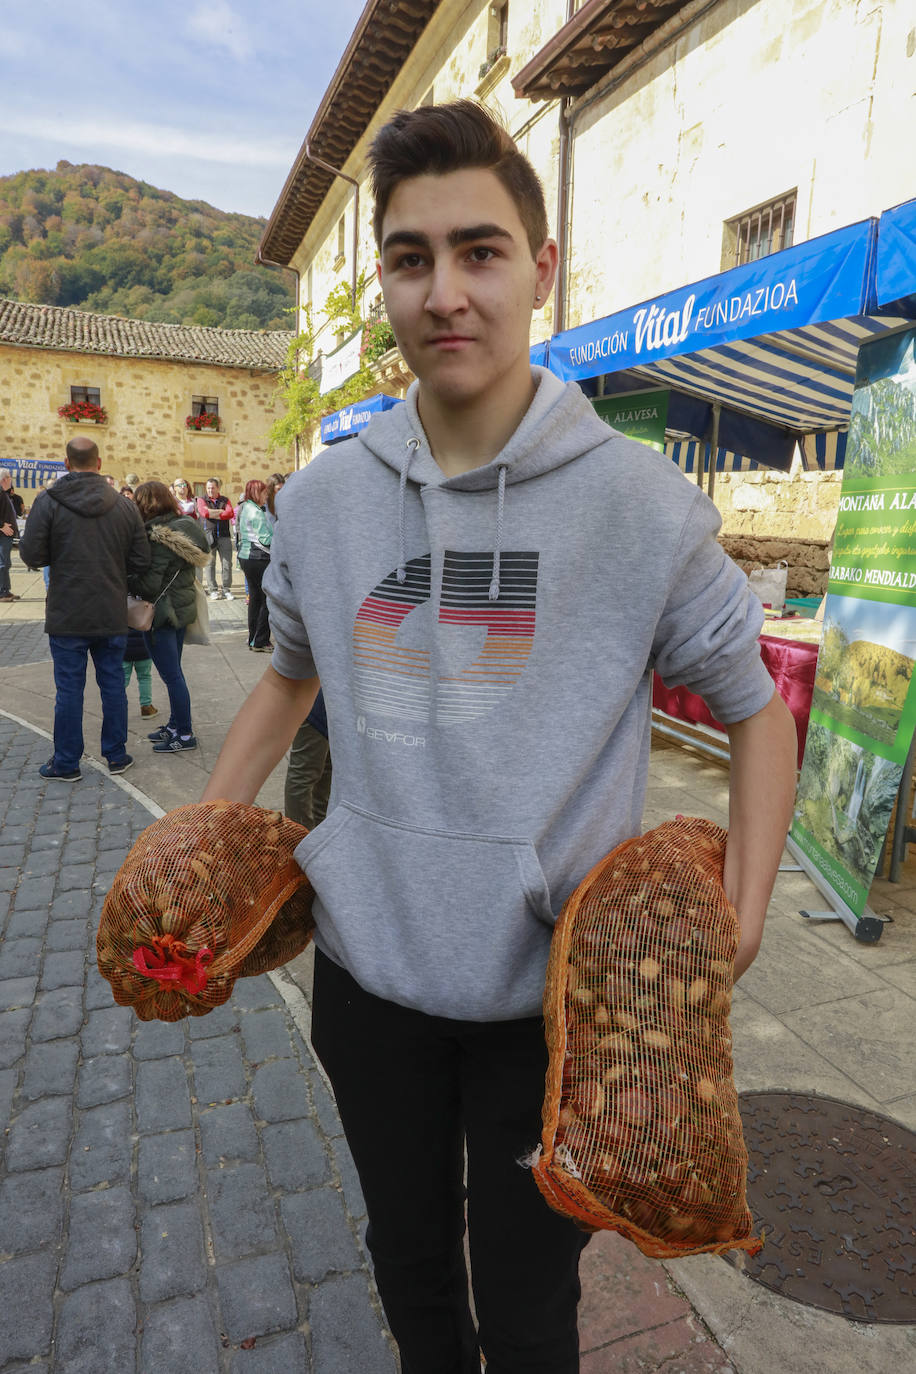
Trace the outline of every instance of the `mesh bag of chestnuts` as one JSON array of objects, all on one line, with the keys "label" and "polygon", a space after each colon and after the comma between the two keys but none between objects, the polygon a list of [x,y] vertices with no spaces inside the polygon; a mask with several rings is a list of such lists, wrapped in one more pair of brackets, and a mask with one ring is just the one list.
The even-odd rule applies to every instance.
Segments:
[{"label": "mesh bag of chestnuts", "polygon": [[227,1000],[237,977],[255,975],[288,961],[303,950],[312,934],[312,889],[292,853],[307,831],[278,812],[226,801],[181,806],[144,829],[128,854],[105,898],[97,938],[98,969],[110,981],[116,1003],[132,1006],[141,1020],[175,1021],[186,1015],[201,1016]]},{"label": "mesh bag of chestnuts", "polygon": [[747,1158],[733,1077],[729,1015],[739,923],[721,885],[727,833],[707,820],[679,817],[617,847],[590,872],[566,902],[553,935],[545,989],[545,1016],[549,1054],[541,1147],[532,1164],[537,1184],[549,1203],[587,1229],[613,1229],[629,1237],[646,1255],[663,1258],[740,1248],[755,1253],[760,1248],[745,1197]]}]

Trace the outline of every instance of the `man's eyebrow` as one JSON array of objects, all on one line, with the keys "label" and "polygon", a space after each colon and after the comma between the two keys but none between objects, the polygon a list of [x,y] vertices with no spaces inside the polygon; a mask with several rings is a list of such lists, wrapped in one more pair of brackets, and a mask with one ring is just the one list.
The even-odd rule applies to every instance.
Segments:
[{"label": "man's eyebrow", "polygon": [[[466,243],[491,238],[512,239],[511,233],[501,226],[494,223],[483,223],[476,225],[452,229],[446,236],[448,245],[454,248]],[[430,245],[430,238],[424,232],[405,230],[394,231],[385,238],[382,245],[382,254],[394,247],[410,247],[427,249]]]}]

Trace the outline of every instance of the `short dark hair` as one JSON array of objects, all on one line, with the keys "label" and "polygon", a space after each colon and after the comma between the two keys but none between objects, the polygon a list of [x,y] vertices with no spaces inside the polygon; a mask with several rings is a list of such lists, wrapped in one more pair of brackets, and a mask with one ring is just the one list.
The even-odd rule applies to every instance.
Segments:
[{"label": "short dark hair", "polygon": [[165,514],[181,514],[177,501],[167,485],[160,481],[147,481],[139,485],[134,494],[134,500],[143,520],[148,521]]},{"label": "short dark hair", "polygon": [[368,154],[375,205],[373,223],[377,245],[381,245],[382,222],[394,190],[401,181],[425,174],[441,175],[473,167],[492,171],[514,202],[526,232],[532,257],[536,258],[549,234],[543,187],[534,168],[517,147],[507,130],[480,104],[464,99],[446,104],[426,106],[397,112],[374,137]]},{"label": "short dark hair", "polygon": [[96,443],[83,435],[70,440],[66,446],[66,455],[71,467],[81,470],[95,466],[98,462],[99,452]]},{"label": "short dark hair", "polygon": [[211,476],[211,477],[205,480],[208,482],[216,485],[221,488],[221,482],[219,478],[215,476]]}]

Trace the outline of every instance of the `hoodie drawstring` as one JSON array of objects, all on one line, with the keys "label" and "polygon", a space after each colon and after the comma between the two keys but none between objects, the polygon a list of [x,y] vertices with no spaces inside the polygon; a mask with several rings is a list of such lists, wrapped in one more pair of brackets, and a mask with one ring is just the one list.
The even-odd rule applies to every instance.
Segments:
[{"label": "hoodie drawstring", "polygon": [[505,495],[505,481],[507,468],[507,464],[499,464],[498,469],[498,487],[496,537],[493,562],[493,574],[488,593],[488,600],[493,601],[498,600],[500,588],[500,558],[503,533],[503,526]]},{"label": "hoodie drawstring", "polygon": [[407,476],[412,455],[419,447],[420,442],[417,438],[413,437],[407,441],[405,454],[400,472],[398,504],[398,543],[399,559],[396,573],[396,577],[399,584],[404,584],[406,580],[406,516],[405,509]]},{"label": "hoodie drawstring", "polygon": [[[407,441],[405,453],[400,472],[398,502],[398,563],[396,573],[397,582],[402,585],[406,582],[406,487],[411,457],[419,447],[421,441],[413,437]],[[506,475],[508,464],[498,464],[497,519],[492,578],[488,592],[488,600],[493,601],[498,600],[500,589],[500,560],[504,519]]]}]

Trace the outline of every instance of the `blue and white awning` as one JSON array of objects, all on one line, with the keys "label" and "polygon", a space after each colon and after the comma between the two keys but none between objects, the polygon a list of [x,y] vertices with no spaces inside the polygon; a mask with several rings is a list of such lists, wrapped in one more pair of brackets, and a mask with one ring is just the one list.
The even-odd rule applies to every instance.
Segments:
[{"label": "blue and white awning", "polygon": [[[834,465],[844,446],[835,436],[848,425],[858,349],[863,342],[899,326],[903,319],[878,314],[875,292],[877,221],[870,218],[555,336],[550,340],[549,367],[561,377],[579,381],[603,375],[605,392],[652,386],[670,387],[673,403],[699,401],[720,406],[720,442],[734,452],[772,467],[789,467],[794,444],[805,436],[833,434],[834,440],[821,445],[820,463],[811,443],[801,444],[806,466]],[[690,424],[672,424],[669,411],[669,426],[701,440],[711,437],[710,417],[697,414]],[[721,425],[732,426],[732,435],[722,432]]]},{"label": "blue and white awning", "polygon": [[37,459],[13,459],[5,461],[4,465],[11,471],[13,489],[39,488],[46,481],[64,476],[68,469],[63,461]]},{"label": "blue and white awning", "polygon": [[902,313],[908,315],[916,314],[916,200],[910,200],[882,213],[879,221],[876,278],[876,292],[878,305],[883,308],[899,307]]},{"label": "blue and white awning", "polygon": [[354,403],[322,418],[321,423],[321,440],[323,444],[328,445],[350,437],[367,426],[373,415],[388,410],[401,403],[401,399],[380,393]]}]

